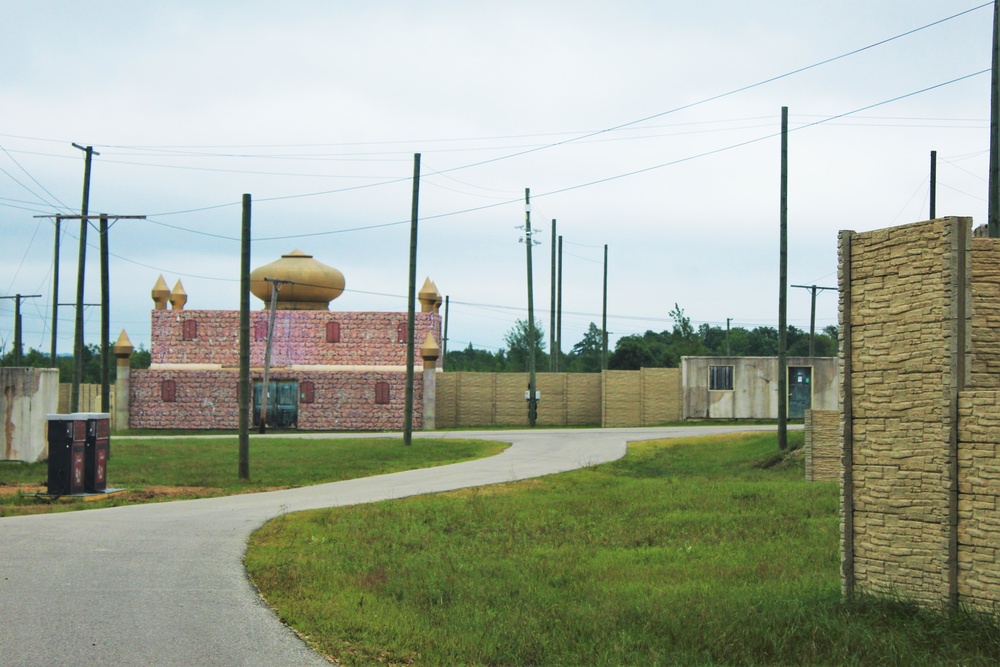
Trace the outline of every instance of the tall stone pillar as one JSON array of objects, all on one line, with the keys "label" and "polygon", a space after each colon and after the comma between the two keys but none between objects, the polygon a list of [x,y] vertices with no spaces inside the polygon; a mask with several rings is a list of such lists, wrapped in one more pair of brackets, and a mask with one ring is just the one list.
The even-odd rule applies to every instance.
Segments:
[{"label": "tall stone pillar", "polygon": [[130,400],[130,359],[134,351],[133,347],[124,329],[123,329],[113,349],[117,362],[117,370],[116,374],[114,412],[112,416],[112,428],[117,430],[129,428]]},{"label": "tall stone pillar", "polygon": [[436,395],[436,363],[440,355],[440,348],[430,333],[428,333],[420,349],[420,354],[423,361],[423,409],[422,426],[423,430],[434,430],[436,426]]}]

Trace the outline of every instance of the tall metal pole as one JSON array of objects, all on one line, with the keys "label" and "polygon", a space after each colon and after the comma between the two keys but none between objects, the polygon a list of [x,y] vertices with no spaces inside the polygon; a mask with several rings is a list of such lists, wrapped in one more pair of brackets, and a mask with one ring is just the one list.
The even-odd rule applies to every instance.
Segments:
[{"label": "tall metal pole", "polygon": [[1000,238],[1000,2],[994,1],[992,58],[991,97],[990,151],[988,210],[988,236],[994,238]]},{"label": "tall metal pole", "polygon": [[110,369],[109,365],[110,361],[109,338],[110,334],[109,321],[109,259],[108,236],[108,215],[102,213],[99,221],[100,251],[101,296],[101,412],[110,413],[110,388],[109,377]]},{"label": "tall metal pole", "polygon": [[447,353],[449,312],[449,296],[445,295],[444,312],[444,324],[442,346],[441,366],[442,372],[445,370],[446,357]]},{"label": "tall metal pole", "polygon": [[607,370],[608,366],[607,359],[608,340],[607,321],[607,303],[608,281],[608,245],[604,244],[603,291],[602,326],[602,354],[601,358],[602,364],[602,370]]},{"label": "tall metal pole", "polygon": [[250,299],[251,227],[251,194],[244,194],[242,200],[241,243],[240,294],[239,340],[239,385],[238,389],[239,415],[238,475],[241,480],[250,479],[249,458],[249,441],[251,389],[250,384],[250,316],[249,311]]},{"label": "tall metal pole", "polygon": [[929,200],[929,219],[936,219],[936,193],[937,151],[931,151],[930,156],[930,177]]},{"label": "tall metal pole", "polygon": [[727,317],[726,320],[726,355],[731,357],[730,344],[730,323],[733,318]]},{"label": "tall metal pole", "polygon": [[75,323],[74,346],[74,370],[71,391],[71,412],[77,412],[79,408],[79,394],[83,371],[83,356],[84,344],[83,319],[87,229],[88,225],[89,199],[92,157],[99,154],[94,151],[92,146],[83,147],[74,143],[74,147],[85,151],[85,164],[80,227]]},{"label": "tall metal pole", "polygon": [[271,282],[272,288],[269,306],[267,334],[262,378],[261,401],[259,419],[259,433],[263,435],[266,431],[266,421],[269,398],[270,385],[269,370],[272,347],[277,298],[280,286],[289,282],[275,279],[265,278],[265,282]]},{"label": "tall metal pole", "polygon": [[528,370],[529,374],[528,393],[528,399],[529,425],[533,428],[536,424],[537,409],[536,388],[535,345],[535,334],[533,300],[532,253],[533,242],[531,229],[530,212],[530,189],[525,187],[525,238],[527,265],[528,317]]},{"label": "tall metal pole", "polygon": [[561,339],[562,307],[562,246],[563,238],[560,234],[558,238],[558,249],[557,304],[556,339],[557,371],[562,371],[561,362]]},{"label": "tall metal pole", "polygon": [[55,221],[55,232],[54,251],[53,274],[52,305],[51,339],[50,352],[50,368],[55,368],[57,365],[57,339],[59,280],[60,248],[61,223],[62,219],[61,216],[56,216]]},{"label": "tall metal pole", "polygon": [[405,401],[404,410],[404,446],[410,446],[412,442],[412,437],[415,348],[415,322],[416,276],[419,190],[420,174],[420,153],[415,153],[414,157],[411,214],[409,269],[407,336]]},{"label": "tall metal pole", "polygon": [[788,448],[787,435],[787,355],[786,351],[787,337],[787,189],[788,167],[787,159],[788,139],[788,107],[781,107],[781,155],[780,178],[780,204],[779,297],[778,384],[778,449],[784,451]]},{"label": "tall metal pole", "polygon": [[556,264],[557,260],[557,235],[556,233],[557,223],[556,219],[552,219],[551,244],[551,268],[550,291],[550,346],[549,344],[550,354],[549,372],[555,372],[558,368],[558,363],[556,345],[556,280],[557,268]]}]

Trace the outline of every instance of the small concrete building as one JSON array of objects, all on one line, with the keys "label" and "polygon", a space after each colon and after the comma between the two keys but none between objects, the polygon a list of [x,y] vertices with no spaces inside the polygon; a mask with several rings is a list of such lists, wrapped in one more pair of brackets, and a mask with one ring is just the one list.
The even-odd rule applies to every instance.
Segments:
[{"label": "small concrete building", "polygon": [[0,412],[3,416],[3,426],[0,430],[0,460],[35,462],[45,460],[48,456],[48,429],[47,415],[58,412],[59,370],[46,368],[6,367],[0,369]]},{"label": "small concrete building", "polygon": [[[251,292],[264,303],[264,309],[252,312],[249,332],[253,414],[256,422],[261,410],[265,361],[269,345],[267,423],[274,427],[313,430],[386,430],[403,428],[407,340],[407,312],[331,312],[328,305],[344,291],[345,281],[342,273],[297,250],[251,272]],[[128,374],[129,426],[133,428],[237,428],[239,415],[239,310],[184,310],[188,296],[179,282],[171,292],[161,276],[152,292],[151,367]],[[413,407],[413,428],[433,428],[433,402],[441,326],[439,311],[442,298],[428,277],[419,293],[421,312],[415,313],[416,364]],[[269,313],[274,296],[274,316]],[[423,361],[423,379],[418,366]]]},{"label": "small concrete building", "polygon": [[[702,357],[686,356],[681,359],[683,419],[778,419],[778,357]],[[787,417],[800,420],[807,409],[836,410],[838,406],[839,379],[837,357],[789,357],[787,361],[788,383]]]}]

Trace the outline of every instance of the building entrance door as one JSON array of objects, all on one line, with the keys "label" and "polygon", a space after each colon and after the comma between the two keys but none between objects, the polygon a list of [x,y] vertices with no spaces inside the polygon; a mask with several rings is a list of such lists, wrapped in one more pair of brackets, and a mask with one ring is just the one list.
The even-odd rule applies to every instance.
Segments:
[{"label": "building entrance door", "polygon": [[[298,381],[270,381],[269,386],[266,425],[272,428],[297,428],[298,389]],[[254,382],[253,405],[253,426],[259,426],[260,416],[262,382]]]},{"label": "building entrance door", "polygon": [[799,419],[804,418],[804,411],[811,408],[812,391],[811,378],[812,367],[788,367],[788,400],[787,417],[793,419]]}]

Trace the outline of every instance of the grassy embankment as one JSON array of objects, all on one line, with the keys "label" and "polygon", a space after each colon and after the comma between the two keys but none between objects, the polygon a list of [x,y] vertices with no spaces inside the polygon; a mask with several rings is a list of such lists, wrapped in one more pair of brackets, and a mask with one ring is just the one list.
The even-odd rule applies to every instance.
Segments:
[{"label": "grassy embankment", "polygon": [[271,522],[253,536],[246,560],[252,579],[283,618],[323,652],[346,664],[600,665],[805,665],[995,665],[1000,663],[1000,634],[996,617],[926,611],[905,602],[881,599],[840,600],[837,484],[805,482],[800,458],[775,463],[775,435],[755,434],[634,445],[622,461],[542,479],[362,506],[291,514]]},{"label": "grassy embankment", "polygon": [[403,446],[401,438],[349,438],[309,439],[283,438],[251,439],[250,460],[251,481],[240,481],[237,476],[238,437],[135,439],[116,437],[112,439],[112,455],[107,468],[108,487],[125,487],[128,492],[101,500],[65,500],[54,503],[40,499],[35,495],[46,491],[47,463],[0,462],[0,516],[77,509],[88,509],[141,502],[207,497],[302,486],[447,464],[493,455],[505,449],[507,445],[493,442],[455,439],[414,438],[412,447]]}]

